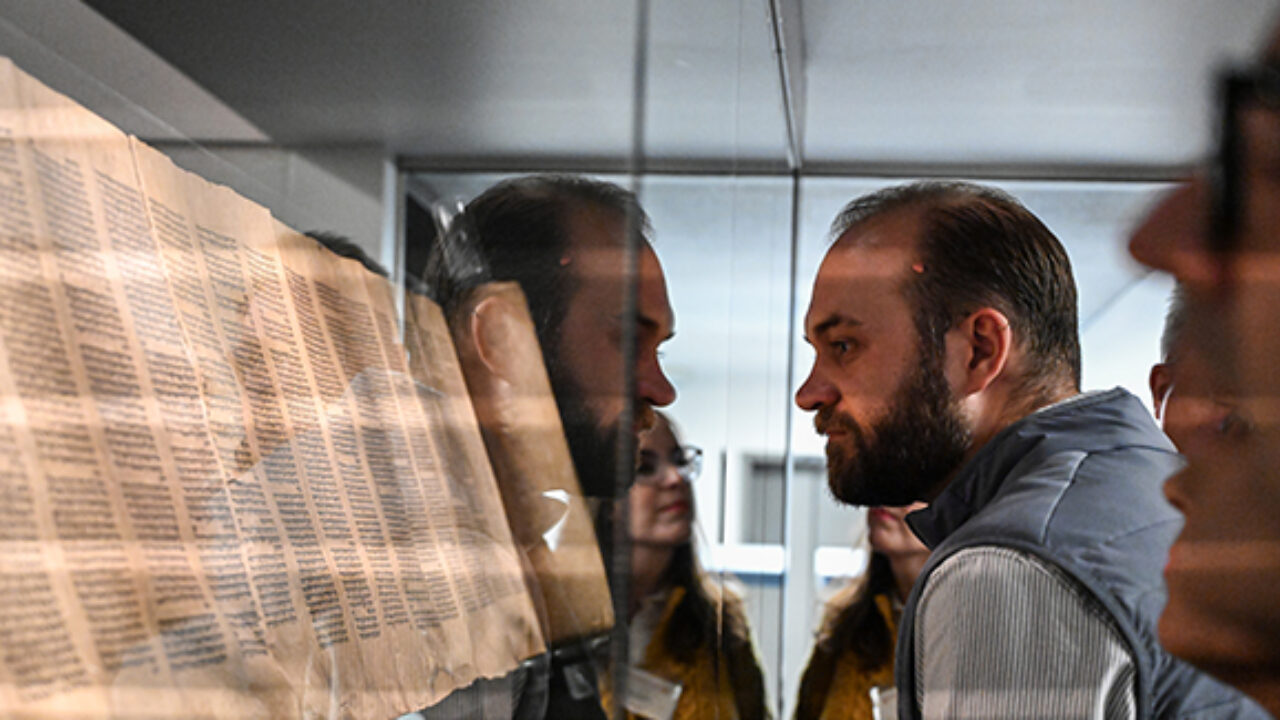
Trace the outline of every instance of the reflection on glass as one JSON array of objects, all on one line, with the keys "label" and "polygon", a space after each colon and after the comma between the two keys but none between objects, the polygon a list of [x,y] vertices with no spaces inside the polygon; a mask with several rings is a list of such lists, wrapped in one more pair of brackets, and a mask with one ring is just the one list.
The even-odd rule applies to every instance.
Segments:
[{"label": "reflection on glass", "polygon": [[[885,692],[893,690],[895,646],[903,605],[930,552],[914,535],[904,520],[906,513],[925,507],[923,502],[904,507],[876,507],[868,510],[866,539],[872,554],[866,572],[837,592],[826,605],[822,622],[798,687],[794,720],[863,720],[883,716],[886,708],[896,701],[896,694]],[[896,705],[889,716],[896,717]]]},{"label": "reflection on glass", "polygon": [[[762,719],[768,716],[763,680],[740,597],[723,586],[723,579],[707,575],[694,552],[693,531],[696,513],[689,477],[691,466],[701,454],[694,448],[680,444],[669,417],[659,412],[656,426],[641,438],[636,482],[628,491],[626,520],[631,542],[630,558],[629,639],[630,667],[680,687],[678,705],[670,709],[681,717]],[[640,713],[656,699],[650,682],[638,687],[627,686],[627,708]]]}]

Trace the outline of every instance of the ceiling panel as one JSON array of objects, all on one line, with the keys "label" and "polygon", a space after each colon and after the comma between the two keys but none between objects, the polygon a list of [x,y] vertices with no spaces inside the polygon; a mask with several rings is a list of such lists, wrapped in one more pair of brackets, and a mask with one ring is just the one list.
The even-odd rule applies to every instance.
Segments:
[{"label": "ceiling panel", "polygon": [[872,164],[1003,166],[1047,168],[1075,165],[1162,167],[1182,165],[1200,154],[1209,136],[1209,69],[1226,58],[1249,56],[1268,26],[1277,4],[1272,0],[1125,0],[1076,0],[1072,2],[1026,2],[1022,0],[950,0],[946,2],[891,2],[835,0],[803,0],[807,66],[805,161],[812,166]]},{"label": "ceiling panel", "polygon": [[734,164],[785,169],[787,135],[777,60],[774,54],[766,2],[762,0],[702,0],[693,3],[676,0],[655,0],[652,4],[649,31],[646,129],[648,154],[660,159],[690,161],[731,170]]},{"label": "ceiling panel", "polygon": [[[1168,168],[1182,166],[1201,153],[1209,133],[1209,69],[1229,57],[1246,57],[1257,44],[1276,8],[1276,0],[1078,0],[1072,3],[995,0],[906,1],[792,0],[800,6],[804,60],[802,108],[805,165],[811,169],[952,166],[1027,169],[1050,175],[1059,167]],[[569,159],[626,163],[633,144],[637,3],[578,0],[435,2],[388,0],[365,4],[264,2],[245,0],[86,0],[282,144],[376,144],[402,156],[477,161]],[[643,147],[648,160],[725,167],[780,167],[785,157],[786,127],[767,9],[763,0],[652,0],[649,4]]]},{"label": "ceiling panel", "polygon": [[[468,160],[565,158],[627,161],[633,147],[637,3],[576,0],[433,2],[386,0],[370,3],[293,3],[250,0],[86,0],[94,7],[280,142],[291,145],[382,145],[397,155]],[[697,3],[657,0],[649,4],[644,149],[648,157],[782,162],[785,145],[785,128],[764,3],[753,0],[709,0]]]}]

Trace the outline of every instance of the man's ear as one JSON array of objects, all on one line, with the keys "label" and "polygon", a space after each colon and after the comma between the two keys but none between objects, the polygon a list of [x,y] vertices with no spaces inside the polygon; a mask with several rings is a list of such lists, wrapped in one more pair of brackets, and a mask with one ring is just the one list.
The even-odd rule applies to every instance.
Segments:
[{"label": "man's ear", "polygon": [[1149,387],[1151,392],[1155,418],[1159,420],[1163,420],[1164,408],[1173,386],[1173,381],[1171,369],[1166,363],[1158,363],[1152,366],[1149,376]]},{"label": "man's ear", "polygon": [[468,321],[468,329],[478,358],[491,374],[509,382],[516,381],[520,353],[515,351],[515,319],[507,299],[498,293],[483,298],[471,308]]},{"label": "man's ear", "polygon": [[948,335],[948,351],[956,359],[952,366],[953,377],[957,382],[955,389],[958,396],[962,397],[983,391],[1002,375],[1008,365],[1013,346],[1013,337],[1008,318],[1000,311],[988,306],[975,311],[962,320]]}]

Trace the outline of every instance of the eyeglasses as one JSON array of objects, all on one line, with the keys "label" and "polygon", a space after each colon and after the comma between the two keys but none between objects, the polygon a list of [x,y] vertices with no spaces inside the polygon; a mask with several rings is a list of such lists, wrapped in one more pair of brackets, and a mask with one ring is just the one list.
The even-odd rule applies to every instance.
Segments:
[{"label": "eyeglasses", "polygon": [[1221,254],[1237,249],[1241,227],[1245,216],[1246,180],[1249,176],[1247,163],[1258,163],[1257,147],[1250,147],[1251,138],[1247,137],[1244,128],[1248,114],[1257,111],[1280,114],[1280,68],[1268,64],[1249,67],[1229,69],[1220,74],[1218,85],[1220,109],[1218,145],[1210,175],[1212,194],[1210,249]]},{"label": "eyeglasses", "polygon": [[635,484],[656,485],[661,482],[664,469],[668,466],[674,467],[682,480],[691,483],[697,479],[702,469],[702,450],[696,446],[687,445],[675,448],[666,458],[655,452],[648,450],[642,450],[639,455],[639,461],[634,480]]}]

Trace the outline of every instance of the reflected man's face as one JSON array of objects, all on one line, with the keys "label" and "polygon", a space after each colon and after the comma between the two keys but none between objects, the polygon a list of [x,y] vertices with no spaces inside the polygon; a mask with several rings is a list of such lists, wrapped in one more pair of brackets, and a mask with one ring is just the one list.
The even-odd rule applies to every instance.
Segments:
[{"label": "reflected man's face", "polygon": [[[550,371],[568,440],[585,494],[593,496],[611,496],[617,461],[616,448],[620,430],[633,432],[633,438],[654,425],[653,408],[669,405],[675,398],[675,390],[659,364],[658,348],[674,333],[674,319],[660,262],[648,243],[642,243],[637,254],[637,306],[634,321],[635,355],[625,359],[623,352],[624,333],[633,325],[624,315],[623,303],[627,280],[624,270],[625,219],[613,212],[583,209],[573,215],[570,224],[570,247],[564,260],[577,288],[568,301]],[[632,428],[621,428],[627,391],[623,386],[623,372],[629,361],[634,375]]]}]

